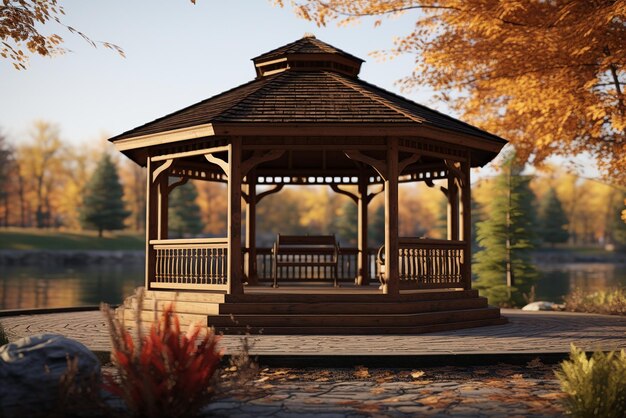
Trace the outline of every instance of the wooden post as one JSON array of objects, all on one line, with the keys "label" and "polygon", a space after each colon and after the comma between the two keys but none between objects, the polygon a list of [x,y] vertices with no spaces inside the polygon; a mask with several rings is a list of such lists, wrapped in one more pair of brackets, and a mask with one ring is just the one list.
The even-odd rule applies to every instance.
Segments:
[{"label": "wooden post", "polygon": [[463,275],[465,289],[471,289],[471,277],[472,273],[471,266],[472,257],[471,248],[471,243],[472,239],[471,234],[471,191],[470,166],[469,155],[467,162],[461,162],[461,169],[463,174],[461,196],[461,206],[462,210],[461,219],[462,224],[461,229],[461,239],[465,245],[464,252]]},{"label": "wooden post", "polygon": [[398,160],[399,156],[398,145],[398,138],[388,138],[387,159],[387,177],[385,181],[385,251],[386,279],[383,288],[383,293],[395,295],[399,294],[399,256],[398,233]]},{"label": "wooden post", "polygon": [[459,205],[459,191],[456,179],[452,172],[449,170],[448,177],[448,188],[447,197],[448,201],[447,208],[447,240],[459,240],[459,224],[460,220]]},{"label": "wooden post", "polygon": [[241,185],[242,181],[241,172],[241,152],[242,142],[241,137],[233,137],[231,143],[228,148],[228,206],[227,225],[228,241],[228,263],[227,267],[228,289],[228,294],[239,294],[243,293],[241,235]]},{"label": "wooden post", "polygon": [[248,185],[247,189],[248,199],[246,206],[246,246],[247,250],[245,260],[245,264],[247,280],[249,285],[254,285],[258,284],[258,278],[256,264],[256,205],[257,201],[256,190],[256,175],[252,169],[247,175]]},{"label": "wooden post", "polygon": [[357,211],[358,217],[358,233],[357,244],[358,248],[357,261],[357,285],[365,286],[369,284],[369,267],[368,244],[368,204],[369,200],[368,193],[368,176],[364,173],[362,173],[359,178],[358,189],[358,207]]},{"label": "wooden post", "polygon": [[152,181],[154,168],[149,156],[147,159],[147,174],[146,203],[146,248],[145,281],[145,287],[148,291],[150,288],[150,281],[155,278],[156,256],[155,252],[150,244],[150,240],[157,239],[158,233],[158,225],[157,218],[158,204],[157,197],[158,189],[157,185]]},{"label": "wooden post", "polygon": [[158,219],[157,223],[158,225],[158,234],[157,232],[158,239],[168,239],[168,202],[169,192],[168,188],[169,184],[169,176],[165,173],[161,173],[156,183],[156,187],[158,191]]}]

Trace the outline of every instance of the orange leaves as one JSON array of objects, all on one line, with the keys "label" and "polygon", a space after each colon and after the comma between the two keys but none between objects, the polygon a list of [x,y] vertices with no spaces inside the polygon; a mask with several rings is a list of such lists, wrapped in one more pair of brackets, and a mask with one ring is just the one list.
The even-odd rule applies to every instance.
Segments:
[{"label": "orange leaves", "polygon": [[40,31],[40,26],[56,23],[73,33],[77,34],[94,47],[99,43],[106,48],[111,49],[124,56],[123,50],[119,46],[106,42],[95,42],[83,33],[62,23],[61,18],[65,13],[62,6],[58,4],[57,0],[3,0],[2,19],[0,19],[0,56],[11,61],[16,70],[27,69],[29,53],[47,56],[66,53],[66,49],[61,47],[63,40],[58,34],[43,35]]},{"label": "orange leaves", "polygon": [[414,13],[416,24],[413,32],[399,36],[385,54],[390,57],[400,54],[410,54],[416,57],[416,68],[407,69],[407,77],[400,81],[403,89],[426,85],[443,93],[458,92],[462,94],[448,94],[445,101],[467,121],[510,140],[517,146],[519,155],[538,163],[555,154],[566,156],[584,151],[600,158],[601,167],[616,182],[626,183],[626,170],[622,148],[611,145],[626,142],[626,105],[623,93],[626,89],[626,33],[623,29],[626,2],[592,2],[581,0],[563,2],[508,0],[387,0],[293,0],[292,4],[307,12],[299,15],[320,24],[326,24],[332,20],[339,22],[370,17],[376,26],[383,24],[383,18],[402,13]]}]

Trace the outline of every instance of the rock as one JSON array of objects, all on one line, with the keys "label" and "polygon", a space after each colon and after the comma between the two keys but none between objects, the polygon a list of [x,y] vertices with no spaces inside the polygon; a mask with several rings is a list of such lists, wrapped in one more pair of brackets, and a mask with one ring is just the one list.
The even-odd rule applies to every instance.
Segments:
[{"label": "rock", "polygon": [[546,301],[536,301],[538,302],[533,302],[529,304],[528,304],[521,309],[524,311],[548,311],[559,310],[561,305]]},{"label": "rock", "polygon": [[4,417],[21,416],[30,416],[29,412],[39,413],[55,406],[59,393],[59,383],[62,375],[66,372],[69,358],[78,358],[76,381],[77,383],[93,377],[100,378],[100,363],[93,353],[86,348],[83,344],[60,335],[52,334],[42,334],[23,338],[0,348],[0,416]]}]

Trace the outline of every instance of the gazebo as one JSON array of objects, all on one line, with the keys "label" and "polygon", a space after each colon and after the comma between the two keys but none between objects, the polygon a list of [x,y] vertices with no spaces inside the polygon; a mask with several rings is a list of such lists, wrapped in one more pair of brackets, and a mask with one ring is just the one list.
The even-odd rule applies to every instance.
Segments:
[{"label": "gazebo", "polygon": [[[144,311],[145,318],[152,318],[154,306],[160,309],[165,302],[174,301],[183,322],[200,320],[226,333],[252,329],[274,334],[313,333],[329,334],[416,333],[505,323],[498,310],[471,289],[471,250],[470,167],[481,167],[493,159],[507,142],[503,139],[363,81],[357,77],[364,61],[309,35],[252,59],[257,78],[247,83],[111,138],[116,148],[138,164],[147,167],[146,298],[142,307],[127,301],[124,317],[131,321],[130,307]],[[279,288],[270,286],[278,253],[256,247],[256,205],[265,197],[290,185],[326,185],[353,200],[358,207],[358,247],[339,249],[336,271],[341,285],[335,288],[329,280],[326,268],[305,263],[329,256],[325,253],[315,254],[316,244],[299,266],[287,267]],[[168,196],[172,190],[190,179],[226,183],[228,200],[227,233],[225,237],[170,239],[168,235]],[[424,182],[433,188],[435,179],[446,182],[440,189],[447,199],[447,239],[400,237],[398,231],[398,189],[401,182]],[[368,249],[368,203],[377,193],[384,193],[385,237],[382,248]],[[242,238],[242,209],[245,209],[245,242]]]}]

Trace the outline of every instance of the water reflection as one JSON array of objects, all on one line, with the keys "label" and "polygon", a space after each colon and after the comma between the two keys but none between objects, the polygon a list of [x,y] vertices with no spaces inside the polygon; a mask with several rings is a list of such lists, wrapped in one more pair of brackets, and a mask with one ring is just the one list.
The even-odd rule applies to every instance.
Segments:
[{"label": "water reflection", "polygon": [[63,266],[0,266],[0,309],[17,309],[62,307],[92,305],[98,305],[101,301],[114,304],[120,304],[125,296],[132,294],[134,288],[143,284],[144,267],[142,263],[122,264],[109,264],[67,267]]},{"label": "water reflection", "polygon": [[[87,305],[97,305],[102,301],[114,304],[118,304],[138,286],[143,285],[144,267],[143,263],[119,264],[110,264],[68,267],[60,266],[0,266],[0,309],[17,309],[63,307]],[[590,292],[617,286],[626,286],[626,265],[603,263],[568,263],[563,264],[546,264],[538,266],[542,275],[536,286],[536,299],[557,302],[562,302],[563,296],[578,287]]]},{"label": "water reflection", "polygon": [[621,286],[626,286],[626,265],[622,264],[602,263],[562,263],[558,264],[543,264],[538,266],[541,276],[536,286],[536,299],[557,302],[562,302],[565,295],[575,288],[580,288],[589,293],[605,289]]}]

